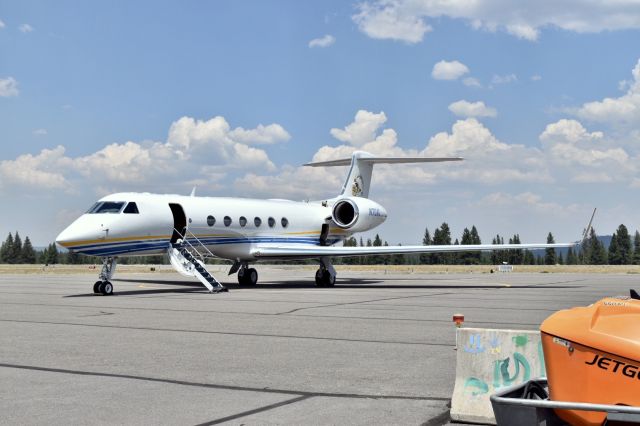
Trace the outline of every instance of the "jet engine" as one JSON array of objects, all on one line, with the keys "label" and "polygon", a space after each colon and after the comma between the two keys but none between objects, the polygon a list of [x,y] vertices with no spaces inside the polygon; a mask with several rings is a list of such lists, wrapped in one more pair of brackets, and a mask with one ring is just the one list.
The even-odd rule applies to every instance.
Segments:
[{"label": "jet engine", "polygon": [[343,229],[347,229],[352,232],[361,232],[369,230],[379,225],[385,221],[387,216],[386,210],[379,204],[369,199],[358,197],[345,197],[337,200],[334,204],[332,210],[332,221],[339,227]]}]

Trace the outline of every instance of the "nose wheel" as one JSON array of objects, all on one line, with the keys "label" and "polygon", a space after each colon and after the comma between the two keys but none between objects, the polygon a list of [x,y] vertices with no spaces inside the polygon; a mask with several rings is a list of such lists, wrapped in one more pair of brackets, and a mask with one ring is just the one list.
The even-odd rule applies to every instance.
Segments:
[{"label": "nose wheel", "polygon": [[107,281],[97,281],[93,286],[93,292],[96,294],[101,294],[106,296],[114,294],[113,293],[113,285],[111,282]]}]

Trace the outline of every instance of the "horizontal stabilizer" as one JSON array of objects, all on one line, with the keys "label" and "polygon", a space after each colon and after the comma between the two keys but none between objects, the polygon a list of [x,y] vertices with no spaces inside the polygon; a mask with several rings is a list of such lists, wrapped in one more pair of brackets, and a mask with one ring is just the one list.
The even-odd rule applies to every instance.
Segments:
[{"label": "horizontal stabilizer", "polygon": [[[364,157],[359,159],[359,161],[366,164],[390,164],[413,163],[447,162],[452,161],[460,161],[464,158],[456,157]],[[345,159],[341,159],[307,163],[303,166],[318,167],[345,166],[351,165],[352,158],[347,158]]]}]

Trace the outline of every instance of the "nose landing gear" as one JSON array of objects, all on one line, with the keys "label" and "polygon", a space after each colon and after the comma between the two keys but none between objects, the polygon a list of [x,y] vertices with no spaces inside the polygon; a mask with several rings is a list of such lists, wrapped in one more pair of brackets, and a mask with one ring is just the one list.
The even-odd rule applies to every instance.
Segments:
[{"label": "nose landing gear", "polygon": [[113,286],[111,282],[107,281],[96,281],[96,282],[93,287],[93,292],[97,294],[100,293],[104,295],[112,295],[113,293]]},{"label": "nose landing gear", "polygon": [[116,265],[116,258],[108,257],[103,259],[103,263],[101,271],[99,275],[99,280],[94,283],[93,287],[93,291],[95,294],[112,295],[113,293],[113,284],[109,281],[112,277],[115,271]]}]

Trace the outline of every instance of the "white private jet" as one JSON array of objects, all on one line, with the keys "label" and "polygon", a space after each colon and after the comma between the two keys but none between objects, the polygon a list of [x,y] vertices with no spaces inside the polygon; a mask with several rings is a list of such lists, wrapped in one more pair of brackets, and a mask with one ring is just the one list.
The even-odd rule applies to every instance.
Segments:
[{"label": "white private jet", "polygon": [[237,272],[239,284],[256,285],[259,273],[248,265],[260,261],[316,258],[320,265],[315,275],[316,286],[334,286],[336,279],[336,272],[331,262],[332,257],[440,252],[485,251],[500,249],[535,249],[569,247],[577,243],[557,244],[452,245],[412,246],[346,247],[335,245],[355,233],[372,230],[386,220],[387,212],[380,204],[368,199],[372,172],[374,164],[418,163],[460,161],[462,158],[378,157],[358,150],[351,158],[305,164],[312,167],[333,166],[350,166],[347,178],[338,197],[314,202],[299,202],[277,199],[261,200],[255,199],[212,197],[195,197],[195,191],[189,196],[142,193],[117,193],[102,198],[61,233],[56,240],[57,244],[77,253],[103,257],[103,264],[98,280],[93,286],[94,293],[113,294],[113,286],[110,281],[115,269],[117,257],[162,254],[167,253],[172,265],[180,274],[197,278],[211,292],[227,291],[207,270],[204,262],[205,258],[221,258],[233,261],[229,275]]}]

